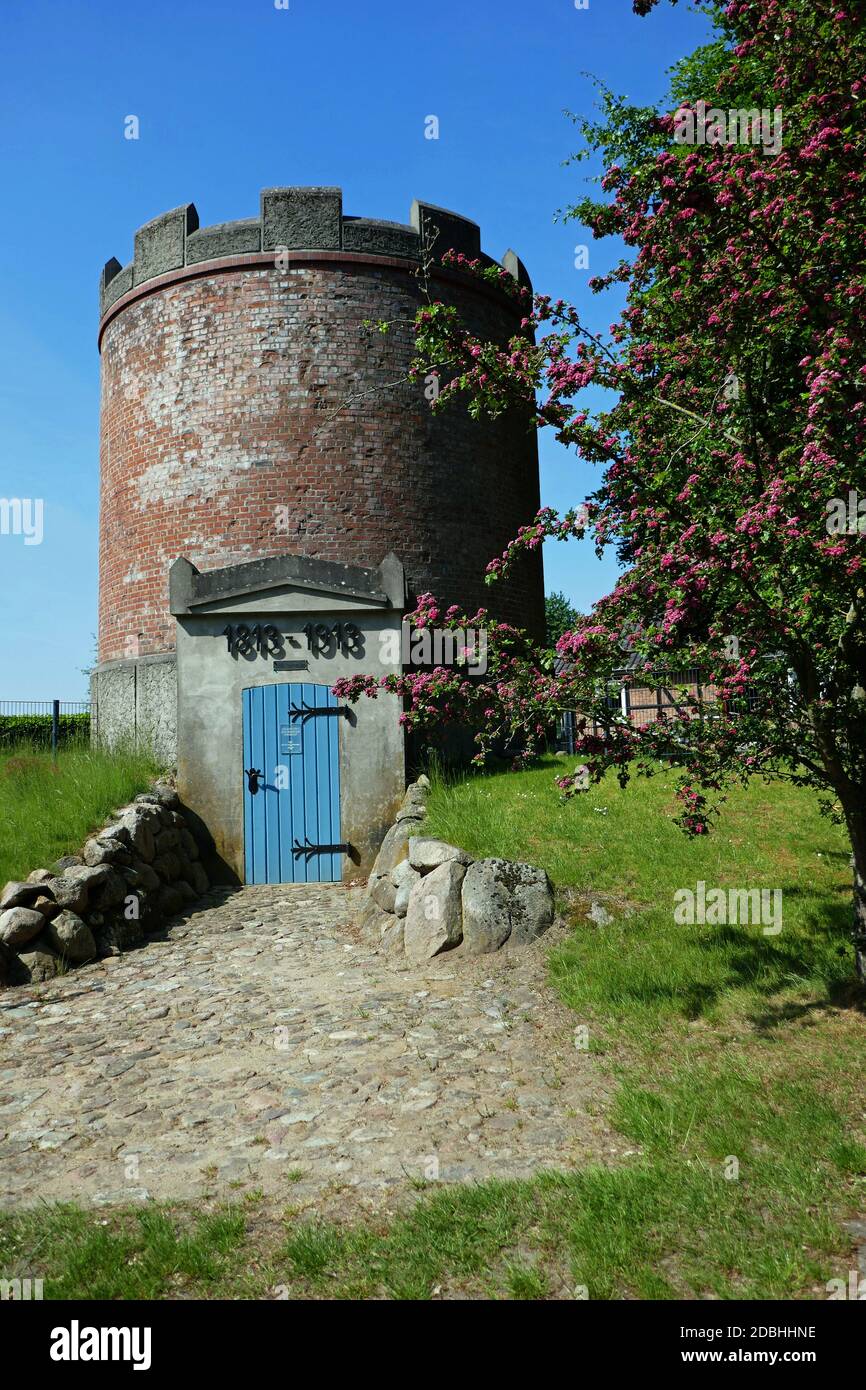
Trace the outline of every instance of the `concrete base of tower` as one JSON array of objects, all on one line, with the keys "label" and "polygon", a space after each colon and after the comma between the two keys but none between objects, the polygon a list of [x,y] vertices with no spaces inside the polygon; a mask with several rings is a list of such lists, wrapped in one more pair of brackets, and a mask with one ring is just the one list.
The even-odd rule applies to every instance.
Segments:
[{"label": "concrete base of tower", "polygon": [[377,697],[351,705],[332,694],[336,681],[362,674],[378,680],[402,670],[402,624],[407,600],[404,568],[391,553],[374,569],[286,554],[203,572],[183,557],[175,561],[169,575],[170,609],[176,621],[176,652],[119,660],[98,665],[92,676],[93,741],[111,749],[130,741],[150,748],[163,765],[174,768],[182,805],[207,827],[226,880],[258,884],[348,881],[368,875],[384,835],[392,823],[405,791],[405,745],[399,696],[380,688]]},{"label": "concrete base of tower", "polygon": [[91,734],[94,745],[105,748],[115,748],[122,744],[133,743],[149,747],[159,762],[167,767],[175,766],[177,759],[177,681],[175,652],[169,652],[135,658],[125,658],[97,665],[91,675]]},{"label": "concrete base of tower", "polygon": [[350,881],[368,874],[405,791],[405,753],[399,697],[384,691],[351,707],[332,694],[335,681],[363,673],[378,678],[399,672],[406,578],[401,563],[390,554],[376,570],[288,554],[200,573],[186,558],[177,559],[170,572],[170,607],[176,619],[178,756],[177,785],[182,800],[208,827],[221,860],[245,883]]}]

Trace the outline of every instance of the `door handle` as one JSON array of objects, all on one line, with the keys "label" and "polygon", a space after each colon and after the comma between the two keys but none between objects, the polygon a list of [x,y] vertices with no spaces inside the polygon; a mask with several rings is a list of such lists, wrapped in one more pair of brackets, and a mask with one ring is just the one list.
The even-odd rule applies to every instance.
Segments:
[{"label": "door handle", "polygon": [[263,775],[260,769],[250,768],[245,770],[248,781],[248,789],[251,794],[255,795],[259,789],[259,778]]}]

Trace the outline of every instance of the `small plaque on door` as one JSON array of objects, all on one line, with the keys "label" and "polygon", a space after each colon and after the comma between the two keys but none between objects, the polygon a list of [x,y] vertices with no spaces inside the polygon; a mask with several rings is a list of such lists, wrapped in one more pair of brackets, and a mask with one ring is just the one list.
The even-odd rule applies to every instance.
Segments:
[{"label": "small plaque on door", "polygon": [[280,756],[290,756],[302,753],[302,729],[300,725],[280,725]]}]

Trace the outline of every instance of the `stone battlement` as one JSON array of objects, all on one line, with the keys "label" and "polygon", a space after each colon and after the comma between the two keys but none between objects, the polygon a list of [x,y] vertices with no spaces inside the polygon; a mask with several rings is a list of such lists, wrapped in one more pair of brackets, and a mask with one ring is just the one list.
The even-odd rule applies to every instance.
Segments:
[{"label": "stone battlement", "polygon": [[481,252],[479,225],[457,213],[415,200],[411,206],[409,224],[347,215],[342,212],[342,189],[335,187],[276,187],[261,191],[259,217],[201,227],[194,203],[175,208],[146,223],[134,235],[134,259],[124,267],[113,256],[103,268],[100,281],[100,312],[102,316],[125,294],[144,283],[166,273],[214,260],[279,250],[336,253],[391,258],[418,264],[424,246],[438,258],[450,249],[488,265],[501,265],[522,284],[529,285],[528,274],[514,251],[507,251],[499,263]]}]

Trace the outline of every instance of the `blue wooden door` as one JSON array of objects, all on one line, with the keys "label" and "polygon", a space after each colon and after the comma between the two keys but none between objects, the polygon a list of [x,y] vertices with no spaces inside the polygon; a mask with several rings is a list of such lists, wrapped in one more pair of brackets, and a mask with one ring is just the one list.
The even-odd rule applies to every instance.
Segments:
[{"label": "blue wooden door", "polygon": [[[342,875],[341,843],[338,704],[328,687],[302,682],[255,687],[243,690],[245,877],[247,884],[341,881]],[[326,709],[335,713],[315,714]]]}]

